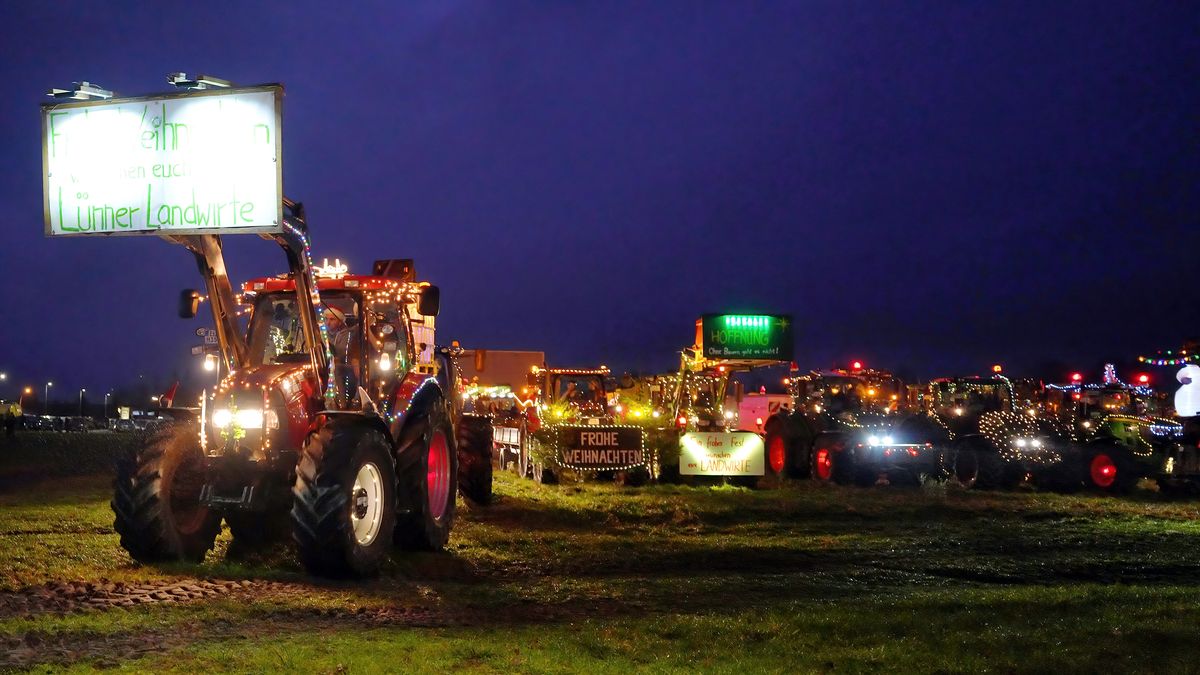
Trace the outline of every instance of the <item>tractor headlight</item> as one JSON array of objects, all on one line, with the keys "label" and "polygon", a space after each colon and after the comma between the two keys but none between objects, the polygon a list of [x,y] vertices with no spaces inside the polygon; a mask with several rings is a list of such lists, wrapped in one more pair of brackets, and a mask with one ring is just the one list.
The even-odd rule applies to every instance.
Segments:
[{"label": "tractor headlight", "polygon": [[232,425],[242,429],[278,428],[279,424],[277,415],[274,410],[263,411],[259,408],[246,408],[233,411],[222,408],[214,411],[212,419],[212,423],[215,428],[224,429]]},{"label": "tractor headlight", "polygon": [[222,429],[228,427],[232,421],[233,416],[230,410],[226,409],[217,409],[213,411],[212,420],[213,427]]},{"label": "tractor headlight", "polygon": [[1037,438],[1032,438],[1018,437],[1013,442],[1016,447],[1022,449],[1041,449],[1044,444],[1042,440]]}]

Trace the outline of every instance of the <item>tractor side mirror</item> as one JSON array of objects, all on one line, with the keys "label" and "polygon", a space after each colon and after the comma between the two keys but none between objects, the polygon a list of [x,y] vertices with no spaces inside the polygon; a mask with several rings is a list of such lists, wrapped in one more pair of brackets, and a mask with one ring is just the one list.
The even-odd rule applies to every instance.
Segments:
[{"label": "tractor side mirror", "polygon": [[430,285],[424,288],[421,293],[418,304],[418,312],[424,316],[436,317],[440,309],[440,291],[439,287]]},{"label": "tractor side mirror", "polygon": [[188,319],[193,318],[197,315],[201,297],[200,293],[193,289],[186,289],[180,292],[178,307],[178,314],[180,318]]}]

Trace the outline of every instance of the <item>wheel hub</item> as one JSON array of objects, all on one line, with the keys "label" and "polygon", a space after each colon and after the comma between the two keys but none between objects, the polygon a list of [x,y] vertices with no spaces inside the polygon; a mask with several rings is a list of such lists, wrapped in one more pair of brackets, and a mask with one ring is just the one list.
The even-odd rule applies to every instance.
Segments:
[{"label": "wheel hub", "polygon": [[771,470],[775,473],[782,473],[785,467],[786,457],[786,446],[782,437],[778,436],[772,436],[768,450],[769,460]]},{"label": "wheel hub", "polygon": [[833,462],[830,450],[826,448],[821,448],[817,450],[816,461],[816,472],[819,478],[823,480],[828,480],[832,475],[832,468]]},{"label": "wheel hub", "polygon": [[1099,487],[1104,488],[1110,487],[1116,482],[1117,474],[1117,467],[1114,461],[1106,454],[1097,454],[1092,460],[1090,467],[1091,476],[1094,484]]},{"label": "wheel hub", "polygon": [[354,512],[356,518],[361,519],[365,517],[368,511],[369,506],[368,501],[368,496],[366,490],[358,487],[354,492],[353,496]]},{"label": "wheel hub", "polygon": [[361,545],[370,545],[379,533],[384,511],[383,504],[385,493],[381,470],[373,463],[365,463],[360,468],[356,475],[351,494],[351,525],[356,541]]}]

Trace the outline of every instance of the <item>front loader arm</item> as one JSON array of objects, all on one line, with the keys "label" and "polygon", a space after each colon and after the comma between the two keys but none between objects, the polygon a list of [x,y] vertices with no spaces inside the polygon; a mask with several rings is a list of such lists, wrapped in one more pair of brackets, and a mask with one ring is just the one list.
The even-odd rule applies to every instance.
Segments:
[{"label": "front loader arm", "polygon": [[236,370],[246,364],[248,349],[237,321],[236,301],[224,262],[221,239],[219,235],[204,234],[200,235],[172,235],[164,238],[187,247],[194,255],[200,272],[205,281],[222,357],[228,373]]},{"label": "front loader arm", "polygon": [[309,252],[308,234],[303,205],[285,198],[284,205],[286,209],[283,232],[273,235],[273,239],[284,250],[295,287],[296,297],[307,344],[312,346],[309,350],[310,362],[314,372],[327,386],[332,375],[329,371],[329,344],[325,332],[321,330],[320,299],[315,283]]}]

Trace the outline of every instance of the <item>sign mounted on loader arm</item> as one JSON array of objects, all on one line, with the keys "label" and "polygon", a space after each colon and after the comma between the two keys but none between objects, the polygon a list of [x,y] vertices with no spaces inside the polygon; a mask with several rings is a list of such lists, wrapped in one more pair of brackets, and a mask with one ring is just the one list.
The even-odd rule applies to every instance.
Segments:
[{"label": "sign mounted on loader arm", "polygon": [[282,232],[281,85],[265,85],[253,87],[192,91],[133,98],[46,104],[41,109],[43,152],[44,221],[46,235],[203,234]]}]

